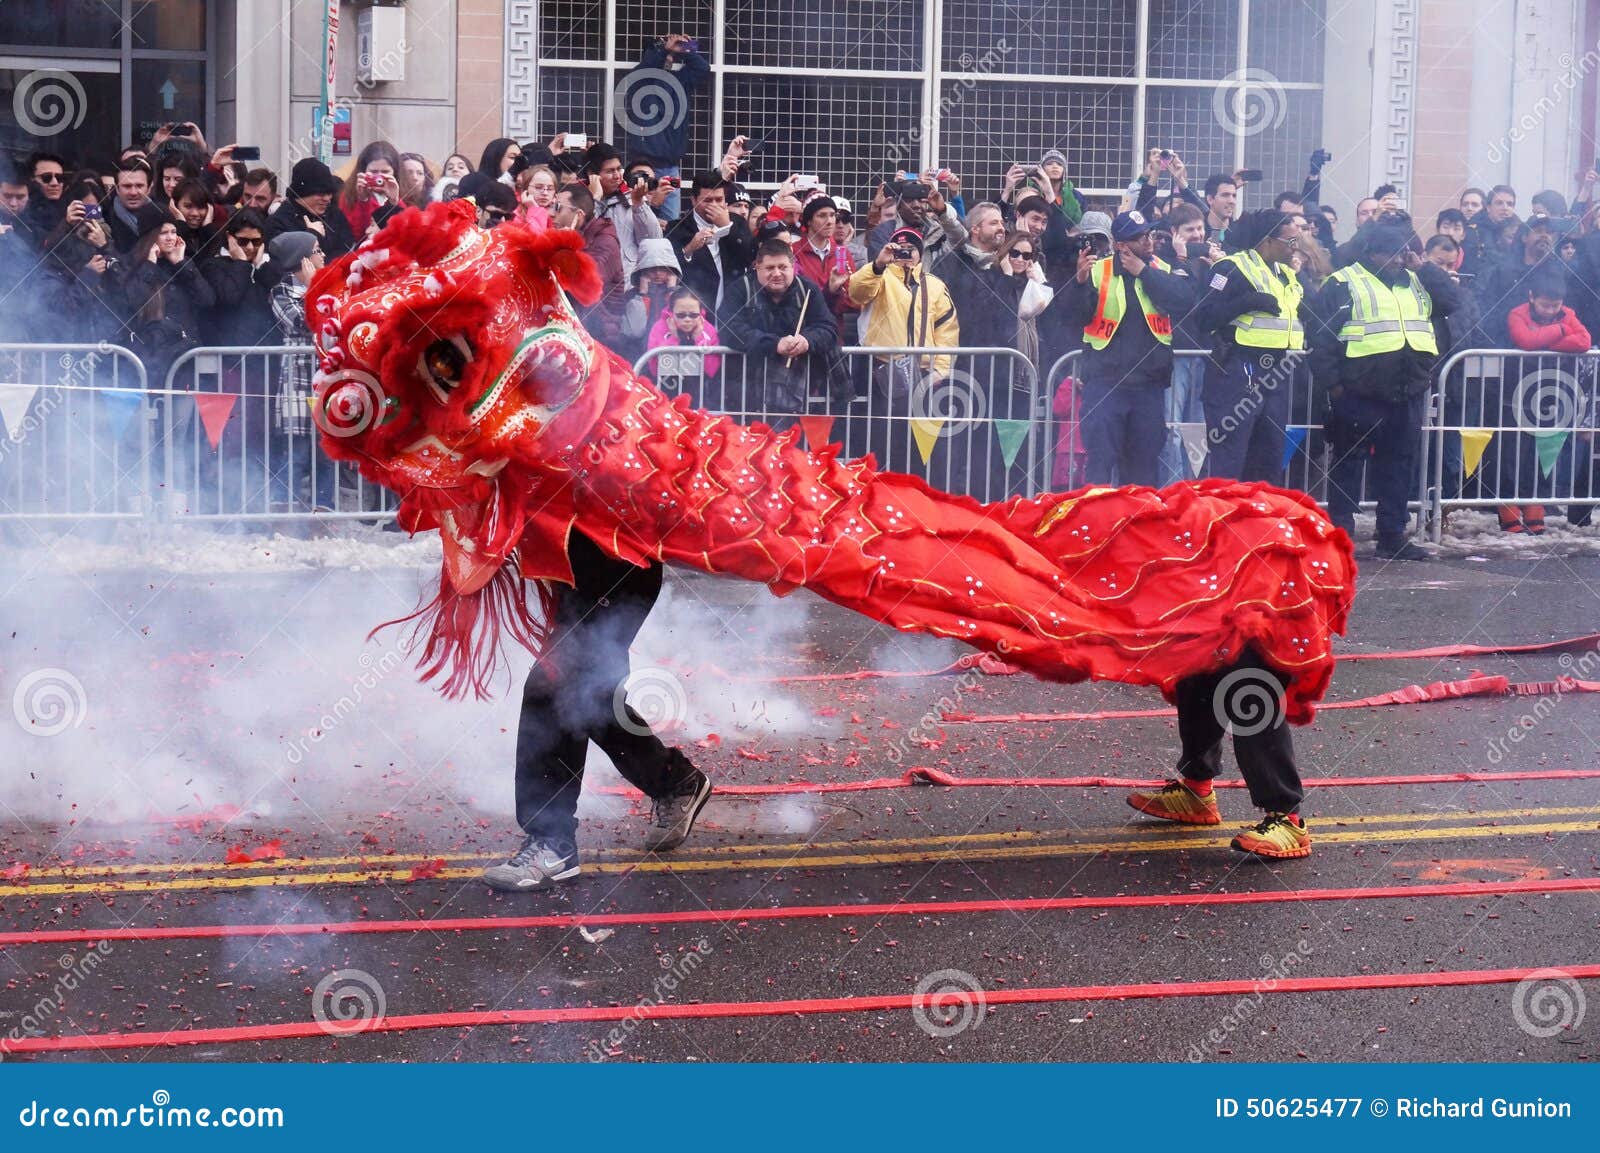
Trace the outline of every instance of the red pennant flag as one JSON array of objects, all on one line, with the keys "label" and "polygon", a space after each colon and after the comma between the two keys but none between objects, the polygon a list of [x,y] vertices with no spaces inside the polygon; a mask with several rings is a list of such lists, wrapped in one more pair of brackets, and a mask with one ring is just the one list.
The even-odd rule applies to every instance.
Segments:
[{"label": "red pennant flag", "polygon": [[800,416],[799,422],[804,432],[809,449],[815,451],[825,447],[830,443],[831,429],[835,419],[833,416],[818,415],[816,416]]},{"label": "red pennant flag", "polygon": [[218,449],[220,438],[238,399],[238,394],[218,393],[195,393],[194,399],[210,445],[213,450]]}]

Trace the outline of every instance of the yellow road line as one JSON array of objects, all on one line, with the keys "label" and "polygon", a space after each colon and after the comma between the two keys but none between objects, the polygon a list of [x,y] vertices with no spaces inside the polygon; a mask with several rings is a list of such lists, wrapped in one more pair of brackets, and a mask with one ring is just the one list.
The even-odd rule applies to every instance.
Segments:
[{"label": "yellow road line", "polygon": [[[651,873],[747,870],[797,870],[851,866],[875,866],[983,860],[994,861],[1089,856],[1107,852],[1151,853],[1225,848],[1232,834],[1207,831],[1203,836],[1183,840],[1145,836],[1127,840],[982,847],[966,844],[944,852],[860,853],[824,855],[762,856],[728,859],[659,859],[585,862],[585,871],[597,873]],[[93,882],[70,882],[0,886],[0,897],[215,890],[267,887],[359,884],[409,881],[411,869],[374,869],[370,870]],[[1524,837],[1600,831],[1600,821],[1586,821],[1490,826],[1422,827],[1320,831],[1313,825],[1313,841],[1317,845]],[[433,876],[439,879],[467,879],[479,876],[478,868],[445,868]]]},{"label": "yellow road line", "polygon": [[[487,863],[494,859],[479,853],[409,853],[280,858],[266,861],[230,864],[216,861],[134,863],[85,867],[53,866],[31,870],[29,878],[56,877],[78,879],[167,874],[248,873],[258,870],[368,868],[379,869],[428,861]],[[919,837],[729,845],[686,846],[673,853],[676,860],[739,854],[955,846],[1026,842],[1078,835],[1117,836],[1129,832],[1127,825],[1048,830],[1028,830]],[[1600,821],[1600,806],[1571,806],[1425,814],[1410,813],[1368,814],[1344,817],[1310,818],[1314,828],[1392,824],[1404,822],[1476,822],[1490,820],[1595,816]],[[1191,838],[1208,834],[1212,827],[1157,825],[1139,832],[1140,837]],[[646,851],[615,847],[585,852],[585,860],[641,860],[654,856]]]}]

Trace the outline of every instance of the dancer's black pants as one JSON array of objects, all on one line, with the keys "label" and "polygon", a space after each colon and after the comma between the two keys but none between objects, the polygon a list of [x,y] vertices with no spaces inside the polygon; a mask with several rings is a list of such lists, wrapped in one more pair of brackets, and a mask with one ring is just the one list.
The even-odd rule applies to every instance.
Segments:
[{"label": "dancer's black pants", "polygon": [[[1220,773],[1222,741],[1231,721],[1235,754],[1254,805],[1269,812],[1296,812],[1305,794],[1295,762],[1292,739],[1282,708],[1284,678],[1250,652],[1237,664],[1210,674],[1186,678],[1178,683],[1175,693],[1181,749],[1178,774],[1188,780],[1211,780]],[[1266,705],[1265,694],[1249,692],[1258,685],[1276,698],[1274,705]]]},{"label": "dancer's black pants", "polygon": [[569,550],[576,587],[559,586],[553,626],[541,658],[530,671],[523,694],[516,750],[516,817],[522,829],[569,850],[575,847],[578,802],[589,741],[595,742],[628,781],[652,798],[671,795],[695,770],[684,754],[663,744],[623,698],[621,687],[629,674],[629,649],[661,592],[664,569],[658,564],[643,568],[607,556],[585,536],[573,532]]}]

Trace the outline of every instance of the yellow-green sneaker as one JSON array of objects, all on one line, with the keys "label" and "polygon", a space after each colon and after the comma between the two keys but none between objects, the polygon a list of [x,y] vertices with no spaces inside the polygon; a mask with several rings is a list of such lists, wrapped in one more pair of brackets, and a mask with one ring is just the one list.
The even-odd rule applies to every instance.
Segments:
[{"label": "yellow-green sneaker", "polygon": [[1271,859],[1288,859],[1309,857],[1311,850],[1311,840],[1305,824],[1300,818],[1271,812],[1264,820],[1240,833],[1231,841],[1232,849]]},{"label": "yellow-green sneaker", "polygon": [[1201,797],[1181,780],[1171,779],[1158,791],[1136,791],[1127,795],[1127,803],[1141,813],[1164,820],[1193,825],[1219,825],[1222,820],[1214,792]]}]

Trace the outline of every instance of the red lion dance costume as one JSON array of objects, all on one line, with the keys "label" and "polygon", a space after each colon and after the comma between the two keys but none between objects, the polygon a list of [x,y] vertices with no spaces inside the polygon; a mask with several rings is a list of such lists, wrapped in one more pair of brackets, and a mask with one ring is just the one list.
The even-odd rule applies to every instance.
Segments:
[{"label": "red lion dance costume", "polygon": [[1334,671],[1330,635],[1345,628],[1355,569],[1351,545],[1307,496],[1259,484],[1212,480],[1153,489],[1094,489],[986,505],[877,468],[873,459],[839,460],[837,446],[807,451],[797,429],[780,434],[670,400],[584,332],[567,297],[591,304],[601,284],[576,232],[476,228],[473,205],[458,201],[404,213],[358,250],[317,274],[306,296],[307,319],[321,359],[317,390],[324,449],[400,495],[400,524],[411,532],[439,528],[445,550],[440,595],[424,613],[431,632],[423,663],[453,691],[486,691],[501,630],[537,649],[540,623],[525,609],[520,579],[571,583],[568,534],[578,530],[614,557],[637,564],[659,561],[764,583],[780,595],[800,588],[899,629],[955,638],[1053,681],[1102,679],[1157,686],[1170,698],[1178,680],[1228,667],[1249,647],[1284,679],[1287,719],[1306,724]]}]

